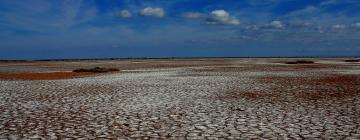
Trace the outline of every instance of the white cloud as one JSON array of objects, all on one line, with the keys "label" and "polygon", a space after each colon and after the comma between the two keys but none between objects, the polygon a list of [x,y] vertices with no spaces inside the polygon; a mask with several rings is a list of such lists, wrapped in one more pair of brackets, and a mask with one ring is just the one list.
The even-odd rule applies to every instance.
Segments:
[{"label": "white cloud", "polygon": [[332,28],[335,29],[345,29],[346,27],[346,25],[342,24],[336,24],[338,25],[333,25]]},{"label": "white cloud", "polygon": [[317,12],[319,9],[313,6],[308,6],[303,9],[299,10],[298,10],[291,12],[288,14],[286,15],[293,17],[308,15],[310,15]]},{"label": "white cloud", "polygon": [[357,0],[327,0],[319,4],[322,6],[334,5],[339,4],[359,4],[360,2]]},{"label": "white cloud", "polygon": [[279,28],[283,28],[286,26],[280,21],[273,21],[268,25],[273,28],[276,28],[281,29]]},{"label": "white cloud", "polygon": [[311,27],[315,24],[308,22],[310,21],[306,21],[301,19],[291,19],[293,20],[289,20],[288,23],[294,26],[301,27]]},{"label": "white cloud", "polygon": [[236,25],[240,24],[240,22],[237,18],[232,16],[227,12],[224,10],[214,10],[216,11],[212,11],[207,19],[207,22],[211,24],[223,24]]},{"label": "white cloud", "polygon": [[66,0],[55,2],[56,1],[36,0],[30,4],[19,1],[10,1],[5,3],[4,4],[2,0],[0,3],[10,10],[7,12],[0,13],[1,17],[0,20],[5,24],[10,27],[25,30],[39,32],[54,32],[60,30],[66,30],[70,29],[75,26],[89,21],[94,20],[98,17],[98,8],[94,5],[88,5],[84,4],[81,0]]},{"label": "white cloud", "polygon": [[182,14],[181,13],[181,17],[185,18],[194,19],[200,18],[204,17],[204,14],[196,12],[187,12]]},{"label": "white cloud", "polygon": [[124,18],[128,18],[132,17],[132,14],[127,10],[123,10],[116,14],[117,17]]},{"label": "white cloud", "polygon": [[358,23],[355,23],[351,25],[353,28],[357,28],[360,29],[360,22],[356,22]]},{"label": "white cloud", "polygon": [[161,18],[165,16],[165,11],[161,8],[157,8],[147,7],[145,8],[140,11],[140,15],[143,16],[149,16],[154,17]]},{"label": "white cloud", "polygon": [[257,31],[260,30],[260,27],[256,25],[249,25],[251,26],[246,26],[245,29]]}]

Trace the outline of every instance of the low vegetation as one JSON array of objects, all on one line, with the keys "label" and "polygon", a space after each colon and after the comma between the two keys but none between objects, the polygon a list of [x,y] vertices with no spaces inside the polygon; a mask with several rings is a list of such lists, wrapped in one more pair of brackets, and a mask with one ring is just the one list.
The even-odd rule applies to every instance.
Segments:
[{"label": "low vegetation", "polygon": [[347,59],[349,60],[344,60],[344,62],[360,62],[360,59]]},{"label": "low vegetation", "polygon": [[285,62],[285,64],[313,64],[316,62],[309,60],[296,60],[298,61]]},{"label": "low vegetation", "polygon": [[108,68],[98,67],[94,67],[96,68],[86,69],[82,68],[73,70],[73,72],[86,72],[101,73],[110,72],[119,71],[119,69],[115,68]]}]

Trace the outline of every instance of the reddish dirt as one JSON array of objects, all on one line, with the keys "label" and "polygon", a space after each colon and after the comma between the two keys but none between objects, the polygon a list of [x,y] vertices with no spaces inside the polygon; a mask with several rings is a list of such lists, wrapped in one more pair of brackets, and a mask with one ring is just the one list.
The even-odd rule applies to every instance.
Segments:
[{"label": "reddish dirt", "polygon": [[[339,100],[346,99],[350,97],[358,96],[360,92],[360,75],[342,75],[332,74],[334,75],[329,75],[317,77],[283,77],[275,76],[263,77],[259,78],[259,82],[266,84],[270,84],[274,86],[270,89],[258,91],[240,92],[236,90],[231,90],[224,95],[219,98],[227,100],[232,99],[238,99],[270,101],[270,102],[285,101],[306,101],[329,100]],[[284,95],[288,94],[288,96]]]},{"label": "reddish dirt", "polygon": [[260,81],[268,83],[274,83],[278,86],[273,89],[279,92],[279,91],[283,91],[292,87],[297,86],[303,86],[300,88],[295,89],[297,98],[315,100],[319,99],[336,98],[338,99],[343,98],[351,97],[357,95],[360,91],[360,75],[340,75],[332,74],[334,75],[329,75],[318,77],[295,77],[291,78],[287,77],[265,77]]},{"label": "reddish dirt", "polygon": [[84,73],[66,72],[46,72],[44,73],[0,73],[0,79],[5,80],[49,80],[66,79],[79,77],[96,74],[94,73]]}]

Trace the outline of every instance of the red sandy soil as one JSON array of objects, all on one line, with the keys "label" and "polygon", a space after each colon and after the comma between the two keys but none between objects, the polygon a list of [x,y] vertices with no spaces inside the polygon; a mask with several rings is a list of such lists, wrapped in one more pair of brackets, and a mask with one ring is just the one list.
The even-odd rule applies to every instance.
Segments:
[{"label": "red sandy soil", "polygon": [[[237,99],[260,100],[267,100],[271,102],[282,101],[288,101],[295,100],[302,101],[327,100],[334,99],[338,100],[345,99],[349,97],[353,97],[358,95],[360,91],[360,75],[340,75],[335,74],[331,75],[317,77],[276,77],[278,76],[270,77],[260,77],[258,82],[275,85],[270,89],[262,91],[237,92],[237,90],[231,90],[229,92],[220,98],[224,99]],[[288,94],[295,98],[286,98],[291,96],[285,96],[285,94]],[[292,88],[296,86],[299,88]]]},{"label": "red sandy soil", "polygon": [[304,86],[293,91],[297,92],[297,98],[316,100],[316,99],[333,98],[341,98],[352,97],[359,94],[360,88],[359,90],[360,82],[360,75],[340,75],[334,74],[332,75],[323,76],[317,77],[299,77],[295,78],[283,77],[264,77],[261,81],[268,83],[276,83],[277,87],[274,89],[279,88],[277,92],[283,91],[292,87],[297,86]]},{"label": "red sandy soil", "polygon": [[66,79],[73,78],[89,75],[91,75],[95,73],[84,73],[66,72],[45,72],[43,73],[0,73],[0,79],[3,80],[47,80]]}]

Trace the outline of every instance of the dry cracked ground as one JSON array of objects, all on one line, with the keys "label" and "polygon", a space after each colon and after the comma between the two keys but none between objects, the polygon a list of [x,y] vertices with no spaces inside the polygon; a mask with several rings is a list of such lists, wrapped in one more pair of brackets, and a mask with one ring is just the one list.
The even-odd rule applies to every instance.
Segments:
[{"label": "dry cracked ground", "polygon": [[0,64],[1,73],[18,72],[39,72],[59,70],[64,71],[78,67],[109,66],[120,68],[121,72],[53,80],[34,80],[4,79],[0,80],[0,139],[210,139],[360,139],[360,62],[344,62],[340,59],[315,59],[316,64],[284,64],[285,59],[194,59],[160,60],[123,60],[101,61],[51,62],[4,62]]}]

